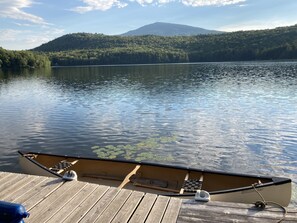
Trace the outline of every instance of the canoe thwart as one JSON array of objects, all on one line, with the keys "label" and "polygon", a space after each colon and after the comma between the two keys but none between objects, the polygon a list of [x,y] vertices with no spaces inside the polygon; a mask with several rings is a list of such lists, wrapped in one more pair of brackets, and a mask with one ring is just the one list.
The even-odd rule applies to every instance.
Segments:
[{"label": "canoe thwart", "polygon": [[140,167],[142,166],[140,165],[136,165],[134,169],[129,173],[127,174],[125,178],[122,182],[118,188],[120,189],[124,187],[126,184],[130,182],[130,180],[131,176],[135,175]]},{"label": "canoe thwart", "polygon": [[[188,171],[185,176],[184,181],[188,180],[189,178],[189,171]],[[180,190],[179,194],[183,194],[184,193],[184,189],[183,186]]]},{"label": "canoe thwart", "polygon": [[60,174],[61,173],[72,166],[79,161],[77,160],[73,160],[75,161],[70,162],[66,160],[63,160],[61,161],[53,166],[54,167],[50,167],[49,169]]}]

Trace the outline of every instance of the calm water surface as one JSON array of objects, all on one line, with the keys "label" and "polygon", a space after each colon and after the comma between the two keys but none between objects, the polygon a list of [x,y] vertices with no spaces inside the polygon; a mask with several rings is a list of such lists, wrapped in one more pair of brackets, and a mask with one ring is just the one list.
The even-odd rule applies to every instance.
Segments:
[{"label": "calm water surface", "polygon": [[[94,157],[101,156],[141,160],[145,160],[211,169],[244,173],[277,175],[291,177],[297,184],[297,62],[246,62],[244,63],[215,63],[164,65],[57,68],[46,70],[6,73],[0,73],[0,170],[20,172],[17,157],[17,150],[29,150]],[[293,196],[296,200],[296,187]]]}]

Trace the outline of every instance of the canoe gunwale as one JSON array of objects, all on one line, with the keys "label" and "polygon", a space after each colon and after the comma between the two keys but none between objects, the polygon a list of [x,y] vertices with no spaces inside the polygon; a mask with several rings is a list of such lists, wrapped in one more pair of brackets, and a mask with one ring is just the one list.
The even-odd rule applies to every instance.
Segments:
[{"label": "canoe gunwale", "polygon": [[[264,176],[245,174],[233,173],[218,171],[199,169],[192,168],[180,166],[176,166],[163,164],[158,164],[146,162],[141,162],[122,160],[115,160],[96,158],[92,158],[76,156],[49,154],[37,152],[29,152],[17,151],[20,155],[36,165],[49,173],[61,178],[64,176],[55,172],[44,166],[38,162],[26,156],[26,154],[43,155],[47,156],[60,157],[77,159],[81,159],[99,161],[105,161],[119,163],[127,163],[139,165],[143,165],[159,167],[179,169],[189,171],[198,171],[202,173],[216,174],[234,176],[252,178],[256,178],[270,180],[270,181],[266,183],[258,184],[254,185],[256,189],[259,189],[267,187],[281,185],[291,183],[291,179],[282,177],[274,177]],[[231,193],[250,190],[254,189],[253,185],[249,185],[251,186],[247,186],[229,189],[213,191],[209,191],[210,195],[214,195]],[[195,196],[195,193],[186,193],[184,194],[170,193],[163,194],[167,196],[178,197],[191,197]]]},{"label": "canoe gunwale", "polygon": [[[254,188],[251,184],[251,186],[241,187],[231,189],[215,191],[210,191],[209,194],[212,195],[226,194],[228,193],[241,192],[250,190],[254,190]],[[258,189],[266,188],[267,187],[281,185],[291,183],[291,181],[290,179],[286,179],[285,181],[280,182],[277,184],[273,183],[275,182],[270,182],[259,185],[255,185],[255,188]],[[183,197],[189,197],[195,195],[195,193],[191,194],[187,193],[188,194],[182,194]],[[179,196],[179,194],[170,194],[170,196]]]}]

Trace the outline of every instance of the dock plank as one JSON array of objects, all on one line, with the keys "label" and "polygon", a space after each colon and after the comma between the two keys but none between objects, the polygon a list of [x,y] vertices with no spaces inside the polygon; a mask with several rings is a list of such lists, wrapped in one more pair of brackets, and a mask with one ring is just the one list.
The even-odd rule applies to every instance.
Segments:
[{"label": "dock plank", "polygon": [[[214,202],[214,201],[206,203],[193,201],[192,199],[187,201],[183,201],[177,221],[182,223],[199,221],[200,222],[214,222],[218,221],[223,222],[277,222],[283,218],[284,214],[283,210],[279,207],[275,207],[269,206],[263,210],[255,207],[254,205],[222,202]],[[297,216],[295,210],[291,212],[291,208],[287,208],[288,212],[283,222],[297,222]]]},{"label": "dock plank", "polygon": [[117,213],[128,198],[131,195],[132,191],[124,189],[121,189],[117,195],[98,218],[97,218],[95,222],[102,222],[106,223],[111,222]]},{"label": "dock plank", "polygon": [[163,223],[172,222],[176,222],[178,217],[179,212],[182,202],[182,200],[178,198],[170,198],[169,204],[168,205],[166,209],[166,211],[162,220]]},{"label": "dock plank", "polygon": [[33,199],[31,198],[34,197],[43,190],[48,190],[48,185],[53,182],[53,181],[57,183],[62,184],[62,181],[59,179],[52,180],[54,179],[52,178],[42,177],[40,177],[44,179],[41,183],[33,185],[32,186],[29,190],[24,191],[24,193],[20,196],[14,199],[14,202],[19,203],[23,203],[29,199]]},{"label": "dock plank", "polygon": [[158,197],[146,221],[148,223],[156,223],[161,222],[162,219],[168,204],[170,198],[168,197],[162,196],[158,196]]},{"label": "dock plank", "polygon": [[9,186],[0,190],[0,199],[5,199],[5,197],[7,197],[12,193],[13,193],[18,190],[18,189],[22,187],[32,180],[33,180],[32,178],[27,175],[19,175],[15,182],[11,182],[11,184],[7,185]]},{"label": "dock plank", "polygon": [[0,181],[3,179],[12,175],[12,173],[0,172]]},{"label": "dock plank", "polygon": [[96,220],[104,211],[117,195],[120,191],[118,188],[109,188],[106,192],[96,203],[89,211],[80,222],[81,223],[86,223],[95,222]]},{"label": "dock plank", "polygon": [[[64,220],[65,223],[69,223],[82,222],[86,219],[90,219],[88,218],[90,217],[84,218],[88,212],[89,214],[90,209],[95,206],[102,197],[104,195],[105,195],[109,188],[110,187],[104,186],[98,186],[93,193],[89,196]],[[119,190],[114,189],[117,191]]]},{"label": "dock plank", "polygon": [[157,198],[157,195],[155,194],[146,194],[142,200],[138,207],[129,221],[131,223],[140,223],[145,222],[146,219],[154,204]]},{"label": "dock plank", "polygon": [[112,221],[114,223],[124,223],[128,222],[130,218],[140,202],[144,195],[144,193],[142,192],[133,191],[131,195],[125,203]]},{"label": "dock plank", "polygon": [[29,210],[39,203],[40,202],[48,197],[49,195],[63,184],[63,180],[59,179],[51,178],[49,178],[40,184],[33,188],[22,196],[16,199],[17,204],[18,203],[22,203],[24,205],[27,210]]},{"label": "dock plank", "polygon": [[82,182],[70,181],[72,182],[65,182],[62,187],[60,187],[55,191],[45,200],[41,202],[35,206],[30,210],[29,210],[32,214],[32,218],[27,222],[35,223],[36,222],[37,223],[44,222],[51,218],[55,213],[65,205],[67,204],[69,200],[79,192],[82,188],[86,186],[86,184]]},{"label": "dock plank", "polygon": [[[0,187],[0,191],[3,191],[7,189],[12,185],[13,185],[23,178],[23,176],[19,174],[14,174],[16,175],[13,175],[7,178],[6,177],[2,179],[1,178]],[[0,197],[1,200],[3,198],[1,197]]]},{"label": "dock plank", "polygon": [[87,184],[80,192],[79,194],[76,194],[74,198],[59,210],[56,214],[46,221],[47,223],[51,223],[62,222],[70,215],[71,215],[74,210],[88,197],[93,193],[98,186],[99,185],[91,184]]},{"label": "dock plank", "polygon": [[4,197],[3,199],[10,202],[14,202],[16,200],[20,197],[24,195],[24,193],[28,192],[28,191],[32,190],[32,188],[40,184],[46,180],[46,178],[44,177],[34,176],[30,176],[31,180],[26,184],[22,187],[10,194]]}]

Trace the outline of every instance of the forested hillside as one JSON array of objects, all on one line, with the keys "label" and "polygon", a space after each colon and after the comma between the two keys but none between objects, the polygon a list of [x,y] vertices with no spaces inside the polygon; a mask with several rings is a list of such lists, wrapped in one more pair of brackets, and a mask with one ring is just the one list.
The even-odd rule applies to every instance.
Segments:
[{"label": "forested hillside", "polygon": [[52,65],[77,65],[100,64],[120,64],[143,63],[189,62],[212,61],[230,61],[253,60],[295,59],[297,59],[297,25],[293,26],[277,28],[271,30],[245,31],[212,35],[181,36],[171,37],[154,36],[150,35],[144,36],[109,36],[101,34],[78,33],[65,35],[50,42],[34,49],[33,51],[46,52],[52,61]]},{"label": "forested hillside", "polygon": [[6,50],[0,47],[0,69],[3,68],[36,68],[50,66],[50,61],[47,56],[32,52],[28,51],[14,51]]}]

